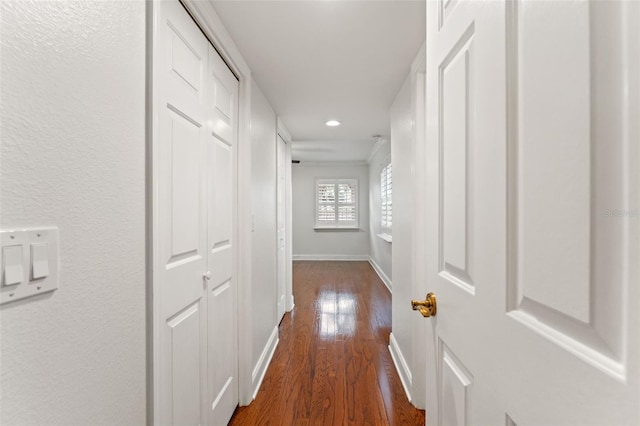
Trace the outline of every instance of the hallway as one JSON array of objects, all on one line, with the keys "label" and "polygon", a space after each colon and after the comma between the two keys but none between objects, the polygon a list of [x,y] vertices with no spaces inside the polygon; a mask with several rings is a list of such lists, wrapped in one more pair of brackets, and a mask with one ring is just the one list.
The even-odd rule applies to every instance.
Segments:
[{"label": "hallway", "polygon": [[293,311],[285,315],[279,327],[280,341],[255,401],[247,407],[238,407],[230,425],[262,425],[271,424],[294,425],[341,425],[345,424],[408,425],[424,425],[424,411],[417,410],[408,402],[387,347],[391,328],[391,295],[367,262],[317,262],[297,261],[293,268],[293,288],[296,304]]}]

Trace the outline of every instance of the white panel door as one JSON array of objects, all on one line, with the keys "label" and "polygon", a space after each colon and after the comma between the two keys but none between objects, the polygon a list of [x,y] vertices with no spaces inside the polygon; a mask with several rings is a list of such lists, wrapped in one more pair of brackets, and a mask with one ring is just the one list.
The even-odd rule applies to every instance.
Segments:
[{"label": "white panel door", "polygon": [[207,73],[210,91],[206,101],[208,122],[206,141],[207,145],[208,253],[208,279],[209,333],[208,337],[209,357],[209,389],[210,425],[226,424],[230,419],[238,403],[238,369],[237,280],[233,273],[236,269],[234,252],[235,248],[234,244],[237,212],[237,181],[236,177],[237,149],[238,81],[212,46],[209,45],[209,67]]},{"label": "white panel door", "polygon": [[156,270],[155,287],[159,301],[155,325],[159,351],[156,355],[158,391],[155,417],[157,424],[193,425],[207,425],[207,309],[206,284],[202,276],[207,266],[207,227],[206,160],[207,120],[204,105],[207,90],[206,71],[208,64],[208,43],[179,2],[159,2],[155,76],[157,80],[154,98],[156,129],[156,204],[155,237],[158,241],[156,257],[160,264]]},{"label": "white panel door", "polygon": [[156,2],[156,43],[154,63],[154,238],[155,260],[154,293],[155,301],[154,335],[157,340],[155,347],[155,423],[180,425],[227,424],[238,404],[237,293],[234,273],[236,269],[235,240],[237,195],[236,164],[238,93],[238,81],[178,1]]},{"label": "white panel door", "polygon": [[640,249],[639,109],[640,85],[640,3],[636,2],[435,0],[427,3],[427,106],[425,222],[425,270],[427,286],[438,298],[437,315],[429,319],[427,369],[427,425],[589,425],[640,424]]},{"label": "white panel door", "polygon": [[286,273],[286,267],[287,263],[286,256],[286,171],[287,153],[286,142],[278,135],[277,150],[277,296],[278,304],[277,309],[278,321],[280,321],[285,313]]}]

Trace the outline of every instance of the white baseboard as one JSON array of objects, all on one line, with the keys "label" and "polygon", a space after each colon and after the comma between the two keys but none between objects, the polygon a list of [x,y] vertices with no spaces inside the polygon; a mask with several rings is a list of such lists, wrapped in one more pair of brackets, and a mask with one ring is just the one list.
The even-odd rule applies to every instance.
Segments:
[{"label": "white baseboard", "polygon": [[392,332],[390,335],[390,343],[388,347],[393,361],[397,371],[400,377],[403,387],[410,402],[412,401],[411,393],[410,390],[412,386],[412,375],[400,348]]},{"label": "white baseboard", "polygon": [[367,255],[317,255],[293,255],[293,261],[349,261],[367,261],[370,257]]},{"label": "white baseboard", "polygon": [[256,365],[253,370],[252,375],[253,391],[252,396],[252,400],[255,399],[265,375],[269,364],[270,364],[276,348],[279,342],[278,333],[278,326],[276,325],[273,330],[271,335],[264,348]]},{"label": "white baseboard", "polygon": [[391,294],[392,292],[392,282],[389,278],[380,267],[373,259],[372,257],[369,257],[368,260],[371,265],[377,274],[383,282],[389,291]]},{"label": "white baseboard", "polygon": [[292,295],[290,295],[289,300],[287,304],[287,308],[286,311],[288,312],[292,311],[295,306],[294,300],[294,296]]}]

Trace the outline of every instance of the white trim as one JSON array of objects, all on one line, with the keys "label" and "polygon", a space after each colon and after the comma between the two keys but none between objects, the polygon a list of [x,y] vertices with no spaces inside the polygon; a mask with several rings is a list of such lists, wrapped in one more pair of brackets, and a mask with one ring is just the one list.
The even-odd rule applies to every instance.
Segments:
[{"label": "white trim", "polygon": [[203,2],[196,0],[180,0],[193,17],[198,23],[202,30],[213,44],[218,52],[239,79],[250,76],[251,70],[241,54],[216,12],[213,6],[208,2]]},{"label": "white trim", "polygon": [[313,254],[307,255],[297,255],[293,254],[293,261],[369,261],[369,255],[330,255],[332,254],[324,255]]},{"label": "white trim", "polygon": [[252,381],[253,387],[252,396],[252,400],[255,399],[265,375],[268,367],[272,359],[279,342],[278,333],[278,327],[276,324],[255,366],[252,371]]},{"label": "white trim", "polygon": [[309,161],[299,160],[302,161],[296,165],[299,167],[345,167],[362,166],[366,166],[369,164],[365,161]]},{"label": "white trim", "polygon": [[315,226],[313,231],[360,231],[363,229],[357,226]]},{"label": "white trim", "polygon": [[382,269],[375,261],[370,255],[368,259],[368,260],[374,270],[385,285],[391,294],[392,292],[392,282],[390,278],[386,275]]},{"label": "white trim", "polygon": [[291,141],[291,135],[284,123],[281,117],[277,117],[277,131],[278,135],[280,135],[287,145],[290,145]]},{"label": "white trim", "polygon": [[379,151],[387,142],[387,138],[380,138],[373,146],[367,159],[367,164],[371,164],[371,163],[373,159]]},{"label": "white trim", "polygon": [[[251,358],[252,348],[251,309],[247,309],[241,302],[250,299],[251,267],[251,201],[250,197],[251,173],[251,142],[250,125],[251,103],[251,71],[211,3],[194,0],[181,0],[181,1],[221,56],[235,74],[239,81],[238,145],[237,183],[237,240],[235,256],[238,262],[233,266],[238,285],[236,313],[238,317],[238,363],[239,405],[247,405],[252,401]],[[154,10],[157,8],[156,4],[164,0],[153,0]]]},{"label": "white trim", "polygon": [[286,292],[287,298],[285,310],[289,312],[294,308],[293,285],[293,261],[292,257],[293,247],[293,207],[292,192],[293,194],[292,177],[291,148],[290,138],[287,144],[286,159],[286,221],[285,225],[286,251],[287,272],[286,281]]},{"label": "white trim", "polygon": [[294,308],[295,307],[294,298],[293,294],[291,294],[287,302],[287,312],[291,312]]},{"label": "white trim", "polygon": [[413,75],[419,72],[424,72],[426,65],[426,40],[417,52],[411,65],[410,72]]},{"label": "white trim", "polygon": [[285,181],[285,202],[286,206],[285,219],[285,257],[286,267],[285,290],[285,312],[289,312],[294,308],[293,295],[293,289],[292,278],[293,274],[292,267],[293,263],[292,254],[293,240],[292,236],[293,232],[292,226],[293,210],[292,191],[293,193],[292,182],[292,170],[291,153],[292,149],[291,136],[282,119],[277,116],[277,131],[278,135],[285,143],[286,149],[285,168],[286,172]]},{"label": "white trim", "polygon": [[379,233],[381,234],[376,234],[376,236],[389,243],[392,243],[392,235],[390,235],[386,233]]},{"label": "white trim", "polygon": [[[277,298],[278,312],[278,317],[277,322],[281,322],[280,302],[281,298],[280,291],[281,280],[283,281],[282,308],[282,315],[288,311],[287,306],[287,302],[292,292],[292,276],[291,241],[290,234],[292,226],[292,211],[290,202],[291,190],[290,180],[291,176],[290,143],[280,133],[282,124],[280,118],[277,119],[276,154],[276,208],[277,218],[276,223],[283,219],[283,236],[284,243],[281,253],[280,244],[280,232],[279,225],[277,226],[275,246],[277,263],[276,272],[276,279],[278,290]],[[279,202],[280,192],[282,190],[283,203]],[[281,272],[281,262],[285,264]]]},{"label": "white trim", "polygon": [[410,391],[412,384],[412,376],[411,372],[394,335],[391,332],[389,339],[390,343],[388,347],[390,353],[395,367],[401,380],[405,392],[409,401],[412,402],[412,399]]},{"label": "white trim", "polygon": [[154,425],[159,424],[158,420],[161,409],[160,399],[161,391],[159,380],[161,373],[160,365],[161,357],[161,337],[160,324],[162,324],[160,292],[155,289],[160,285],[159,280],[162,276],[159,272],[162,261],[160,255],[159,244],[160,228],[158,222],[159,210],[156,202],[157,198],[156,189],[158,185],[157,166],[160,160],[156,147],[156,110],[155,106],[156,96],[156,76],[158,67],[157,60],[157,40],[159,36],[156,24],[159,20],[158,15],[160,11],[158,1],[152,1],[150,16],[151,20],[151,40],[147,48],[151,50],[152,62],[150,73],[152,82],[151,87],[148,87],[150,99],[148,104],[149,110],[151,134],[149,144],[150,154],[148,158],[151,181],[147,186],[148,204],[151,208],[151,225],[152,233],[149,237],[149,242],[152,246],[152,267],[153,275],[148,286],[150,290],[147,294],[147,299],[151,298],[152,313],[148,316],[152,317],[153,351],[150,357],[153,363],[153,376],[149,379],[152,383],[147,385],[153,389],[153,393],[147,397],[153,400],[147,406],[151,405],[149,423]]},{"label": "white trim", "polygon": [[[426,116],[425,112],[426,104],[425,79],[426,57],[426,43],[423,43],[414,60],[411,67],[412,103],[412,115],[415,123],[413,131],[413,144],[415,173],[413,179],[414,206],[411,218],[411,226],[413,234],[411,253],[412,257],[412,294],[417,295],[426,294],[429,289],[429,284],[426,279],[423,259],[426,259],[426,230],[424,220],[429,210],[426,202],[425,191],[427,180],[425,168],[426,163],[425,142]],[[427,368],[427,344],[423,339],[431,331],[427,321],[415,320],[412,323],[411,337],[413,341],[412,356],[412,371],[415,376],[412,381],[412,387],[413,405],[421,409],[426,408]]]},{"label": "white trim", "polygon": [[155,15],[157,8],[154,2],[147,0],[145,14],[145,48],[146,62],[145,66],[146,84],[145,125],[146,129],[145,156],[145,230],[145,253],[146,271],[145,294],[146,324],[145,328],[146,340],[146,407],[147,425],[156,425],[155,413],[159,408],[159,401],[156,397],[156,383],[155,378],[159,377],[160,371],[155,355],[160,353],[160,347],[156,332],[156,318],[160,318],[156,297],[154,298],[155,266],[159,261],[153,238],[157,235],[156,212],[154,208],[154,148],[154,115],[155,111],[153,104],[155,54],[154,47],[156,38],[155,33]]}]

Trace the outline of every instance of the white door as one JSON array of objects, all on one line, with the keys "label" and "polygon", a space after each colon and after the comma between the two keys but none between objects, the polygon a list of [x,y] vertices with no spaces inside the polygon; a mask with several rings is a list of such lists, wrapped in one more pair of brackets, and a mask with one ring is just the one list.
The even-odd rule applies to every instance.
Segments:
[{"label": "white door", "polygon": [[155,391],[154,412],[156,424],[194,425],[199,424],[225,424],[237,405],[237,361],[236,292],[234,279],[235,261],[232,250],[235,200],[235,154],[237,103],[237,81],[178,1],[155,2],[154,87],[153,201],[154,227],[154,387]]},{"label": "white door", "polygon": [[278,134],[277,151],[277,293],[278,303],[277,310],[278,320],[282,319],[286,308],[285,303],[287,262],[286,255],[286,185],[287,150],[286,143]]},{"label": "white door", "polygon": [[427,126],[426,145],[427,184],[425,196],[426,250],[425,266],[427,286],[437,295],[437,316],[428,319],[427,416],[428,425],[589,425],[640,424],[640,397],[639,160],[640,2],[483,1],[427,1]]}]

